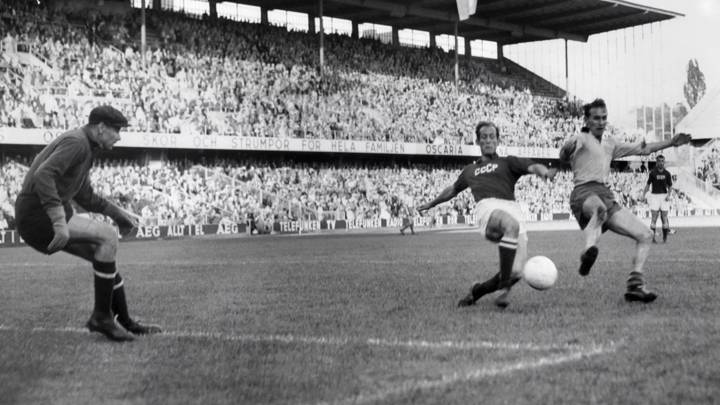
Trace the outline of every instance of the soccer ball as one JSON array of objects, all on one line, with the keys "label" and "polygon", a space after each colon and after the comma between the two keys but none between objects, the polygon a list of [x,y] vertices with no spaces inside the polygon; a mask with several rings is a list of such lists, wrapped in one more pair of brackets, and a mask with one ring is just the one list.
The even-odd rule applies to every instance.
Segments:
[{"label": "soccer ball", "polygon": [[557,269],[552,260],[544,256],[534,256],[526,261],[523,270],[523,277],[529,286],[538,290],[544,290],[553,286],[557,279],[558,274]]}]

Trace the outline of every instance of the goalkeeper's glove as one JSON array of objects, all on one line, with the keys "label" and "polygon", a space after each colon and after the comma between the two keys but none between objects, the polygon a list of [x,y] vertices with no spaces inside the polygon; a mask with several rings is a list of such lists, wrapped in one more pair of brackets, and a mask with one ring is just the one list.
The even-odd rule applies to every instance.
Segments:
[{"label": "goalkeeper's glove", "polygon": [[53,225],[54,237],[47,247],[48,253],[54,253],[64,248],[68,242],[70,238],[68,225],[66,219],[64,207],[60,206],[55,206],[47,209],[46,211]]}]

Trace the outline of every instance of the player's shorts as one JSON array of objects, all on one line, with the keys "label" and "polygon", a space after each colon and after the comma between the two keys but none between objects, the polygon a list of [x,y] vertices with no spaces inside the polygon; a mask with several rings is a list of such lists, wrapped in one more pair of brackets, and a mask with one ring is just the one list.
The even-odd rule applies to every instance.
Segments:
[{"label": "player's shorts", "polygon": [[648,197],[648,201],[649,207],[651,211],[669,211],[669,203],[666,199],[667,197],[667,193],[657,194],[653,194],[651,193]]},{"label": "player's shorts", "polygon": [[413,219],[410,217],[403,217],[402,220],[402,226],[405,227],[409,226],[413,223]]},{"label": "player's shorts", "polygon": [[[20,194],[17,199],[15,204],[16,226],[19,234],[26,244],[43,253],[48,254],[47,247],[54,237],[54,230],[50,219],[37,196],[25,194]],[[69,221],[73,214],[72,207],[68,204],[64,205],[66,221]]]},{"label": "player's shorts", "polygon": [[[591,218],[585,215],[582,208],[585,201],[590,197],[594,195],[599,197],[606,207],[607,211],[607,219],[611,218],[615,213],[621,210],[621,206],[615,201],[614,193],[604,184],[596,182],[590,182],[575,186],[570,197],[570,204],[571,210],[581,228],[584,229],[587,225]],[[602,232],[607,231],[607,220],[606,220],[602,227]]]},{"label": "player's shorts", "polygon": [[484,234],[486,234],[488,222],[494,210],[501,210],[507,213],[517,220],[519,224],[519,234],[525,234],[527,232],[522,211],[519,204],[515,201],[495,198],[485,198],[476,203],[473,213],[477,220],[480,231]]}]

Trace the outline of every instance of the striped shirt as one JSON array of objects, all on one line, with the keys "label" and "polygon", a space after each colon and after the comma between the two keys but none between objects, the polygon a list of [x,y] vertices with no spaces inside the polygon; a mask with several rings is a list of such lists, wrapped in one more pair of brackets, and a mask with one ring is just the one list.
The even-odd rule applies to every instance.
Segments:
[{"label": "striped shirt", "polygon": [[583,132],[574,136],[566,142],[560,150],[560,161],[570,162],[574,177],[574,186],[592,182],[596,182],[607,185],[612,160],[626,156],[646,154],[641,142],[633,143],[620,142],[611,137],[605,137],[600,141],[590,133]]}]

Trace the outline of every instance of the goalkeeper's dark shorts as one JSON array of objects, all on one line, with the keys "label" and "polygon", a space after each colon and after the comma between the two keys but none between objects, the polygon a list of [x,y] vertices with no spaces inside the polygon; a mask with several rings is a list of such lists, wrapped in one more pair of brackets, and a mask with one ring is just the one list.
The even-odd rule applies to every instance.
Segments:
[{"label": "goalkeeper's dark shorts", "polygon": [[579,224],[581,229],[585,229],[591,218],[587,216],[583,213],[583,204],[589,198],[594,195],[600,198],[607,210],[607,218],[602,227],[602,232],[607,231],[607,222],[616,212],[620,211],[622,207],[615,201],[615,197],[613,191],[603,184],[596,182],[590,182],[575,186],[570,197],[570,206],[573,214]]},{"label": "goalkeeper's dark shorts", "polygon": [[[28,194],[20,194],[15,203],[15,217],[17,230],[20,236],[26,244],[43,253],[48,254],[47,247],[54,237],[54,231],[52,223],[41,203],[40,199],[36,195]],[[73,210],[69,203],[64,205],[66,221],[69,221],[73,214]]]}]

